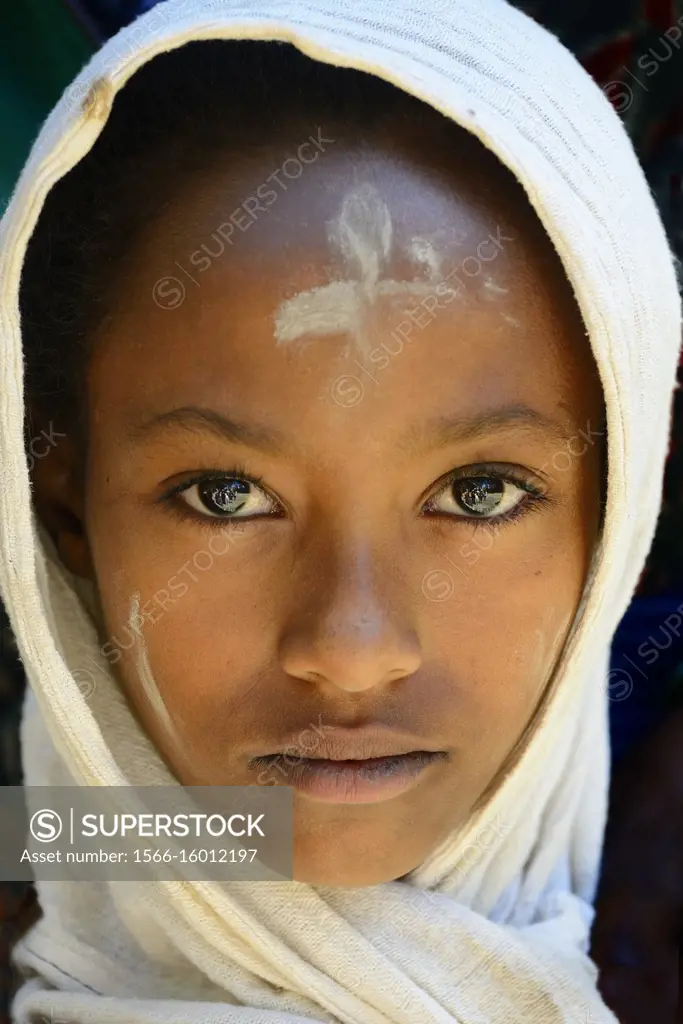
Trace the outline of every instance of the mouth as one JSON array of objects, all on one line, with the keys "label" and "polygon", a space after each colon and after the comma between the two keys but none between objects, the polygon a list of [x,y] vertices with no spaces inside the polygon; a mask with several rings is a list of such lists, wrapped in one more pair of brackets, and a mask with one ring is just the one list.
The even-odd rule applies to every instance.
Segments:
[{"label": "mouth", "polygon": [[283,743],[279,750],[260,754],[250,760],[249,767],[258,772],[260,782],[265,771],[268,776],[268,783],[289,786],[308,798],[329,803],[374,803],[394,798],[416,785],[429,767],[451,759],[447,751],[420,748],[424,741],[391,732],[384,728],[361,727],[352,729],[327,726],[317,734],[315,742],[304,747],[302,733],[299,739]]}]

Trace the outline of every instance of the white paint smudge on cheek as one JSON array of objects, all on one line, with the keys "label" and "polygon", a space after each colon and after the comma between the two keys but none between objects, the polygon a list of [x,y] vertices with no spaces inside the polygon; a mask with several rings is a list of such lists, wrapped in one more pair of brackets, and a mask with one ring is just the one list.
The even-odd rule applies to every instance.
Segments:
[{"label": "white paint smudge on cheek", "polygon": [[129,627],[136,636],[136,666],[144,694],[151,708],[174,744],[178,753],[185,759],[183,748],[177,729],[163,700],[150,666],[146,642],[142,633],[138,631],[141,620],[139,611],[140,607],[140,596],[137,592],[132,598],[129,619]]},{"label": "white paint smudge on cheek", "polygon": [[542,621],[541,625],[536,628],[536,643],[530,663],[532,678],[538,678],[540,687],[539,694],[543,692],[556,669],[566,643],[571,624],[573,620],[573,615],[569,614],[562,616],[558,619],[556,609],[549,608]]}]

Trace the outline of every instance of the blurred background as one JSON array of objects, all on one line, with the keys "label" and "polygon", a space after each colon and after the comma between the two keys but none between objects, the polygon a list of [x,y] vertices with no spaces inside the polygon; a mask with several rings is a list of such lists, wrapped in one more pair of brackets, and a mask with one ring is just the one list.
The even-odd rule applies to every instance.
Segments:
[{"label": "blurred background", "polygon": [[[607,95],[626,126],[649,181],[676,256],[683,261],[683,0],[545,0],[517,0],[516,5],[557,35],[571,49]],[[613,752],[616,760],[683,699],[683,392],[679,389],[675,398],[672,439],[657,535],[637,594],[614,640],[609,688]],[[5,208],[39,127],[64,89],[96,49],[113,34],[160,0],[1,0],[0,27],[0,213]],[[0,606],[0,785],[18,785],[21,781],[17,733],[25,683],[6,616]],[[6,884],[0,888],[0,1024],[8,1021],[5,995],[10,987],[6,952],[17,924],[31,896],[18,885]]]}]

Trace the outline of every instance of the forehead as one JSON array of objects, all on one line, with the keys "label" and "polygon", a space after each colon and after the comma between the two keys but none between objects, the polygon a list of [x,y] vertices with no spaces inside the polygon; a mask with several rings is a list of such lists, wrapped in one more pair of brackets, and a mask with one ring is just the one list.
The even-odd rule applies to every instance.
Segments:
[{"label": "forehead", "polygon": [[[375,141],[346,138],[340,130],[292,132],[292,138],[249,156],[220,157],[209,171],[184,184],[165,213],[147,229],[128,262],[115,311],[97,347],[92,376],[109,401],[135,415],[144,407],[199,401],[263,408],[264,394],[274,415],[302,413],[330,397],[338,377],[351,374],[373,389],[373,412],[384,419],[396,404],[392,389],[413,388],[413,403],[427,407],[480,404],[484,393],[492,400],[571,404],[595,372],[581,320],[557,256],[518,185],[475,140],[461,140],[455,151],[446,137],[406,125]],[[391,362],[377,387],[377,365],[389,354]],[[302,150],[299,138],[319,141]]]}]

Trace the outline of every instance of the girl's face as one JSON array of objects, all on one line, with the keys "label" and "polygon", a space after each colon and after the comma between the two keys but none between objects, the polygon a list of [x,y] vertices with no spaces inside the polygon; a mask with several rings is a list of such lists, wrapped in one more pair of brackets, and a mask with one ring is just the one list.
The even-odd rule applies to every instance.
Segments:
[{"label": "girl's face", "polygon": [[[308,136],[249,161],[222,160],[213,173],[188,186],[134,250],[113,316],[98,337],[88,384],[90,443],[80,522],[56,529],[61,555],[74,571],[94,576],[101,600],[103,650],[143,724],[184,785],[294,785],[296,879],[317,884],[362,886],[400,877],[412,869],[469,813],[507,760],[546,688],[577,607],[599,525],[602,399],[582,323],[552,247],[513,182],[476,153],[455,170],[442,145],[428,136],[361,145],[315,127],[295,162],[284,163]],[[39,489],[49,487],[50,469],[36,465]]]}]

